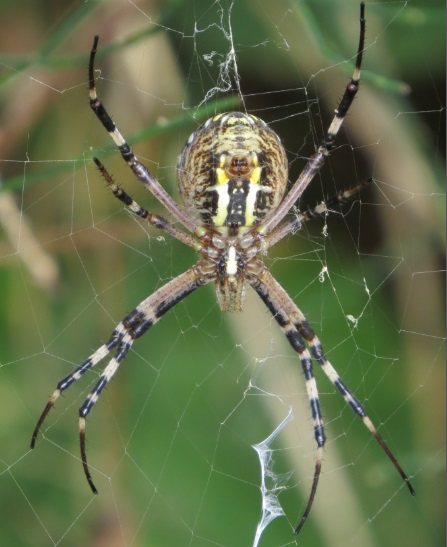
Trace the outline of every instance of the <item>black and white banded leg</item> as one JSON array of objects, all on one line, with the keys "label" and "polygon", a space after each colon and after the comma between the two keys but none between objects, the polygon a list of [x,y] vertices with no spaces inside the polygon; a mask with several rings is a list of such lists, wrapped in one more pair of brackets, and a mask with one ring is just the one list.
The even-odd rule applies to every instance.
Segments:
[{"label": "black and white banded leg", "polygon": [[117,146],[123,159],[131,169],[136,177],[154,196],[173,216],[177,220],[192,233],[201,232],[199,220],[189,215],[177,204],[160,184],[157,179],[153,176],[145,165],[139,162],[121,133],[115,124],[97,95],[94,76],[94,63],[99,37],[95,36],[90,56],[89,69],[89,84],[90,106],[97,117],[109,134]]},{"label": "black and white banded leg", "polygon": [[338,193],[325,201],[318,204],[313,208],[308,209],[301,213],[300,213],[294,218],[278,227],[270,234],[265,237],[265,241],[266,249],[274,245],[289,234],[294,232],[299,229],[302,224],[314,218],[319,215],[323,215],[331,212],[331,209],[339,205],[344,205],[355,195],[364,189],[367,185],[371,183],[373,179],[369,179],[356,184],[346,190],[338,192]]},{"label": "black and white banded leg", "polygon": [[361,69],[365,39],[365,4],[363,1],[360,6],[360,33],[355,65],[352,77],[345,90],[341,100],[335,111],[335,115],[327,131],[325,138],[317,150],[310,158],[289,192],[279,206],[273,211],[263,220],[260,232],[265,235],[271,232],[287,214],[320,170],[324,164],[325,160],[330,154],[334,146],[335,140],[359,88]]},{"label": "black and white banded leg", "polygon": [[178,240],[191,247],[197,250],[200,246],[195,238],[189,234],[184,232],[160,215],[152,214],[142,207],[128,194],[118,185],[114,181],[101,161],[94,156],[93,160],[115,197],[125,204],[130,211],[137,216],[145,220],[152,226],[158,229],[166,231]]},{"label": "black and white banded leg", "polygon": [[364,424],[376,439],[404,481],[412,495],[416,495],[409,479],[366,413],[365,409],[341,379],[337,372],[325,356],[320,342],[305,317],[287,293],[263,265],[259,262],[260,275],[250,282],[278,323],[282,331],[293,348],[299,356],[306,381],[306,388],[311,408],[315,438],[317,445],[314,476],[310,494],[305,510],[294,532],[298,534],[305,522],[310,512],[316,492],[321,471],[324,444],[326,439],[321,414],[317,387],[313,372],[312,359],[304,342],[306,340],[313,357],[321,367],[328,378],[338,390],[355,413],[360,417]]},{"label": "black and white banded leg", "polygon": [[104,359],[110,352],[116,348],[116,352],[104,369],[95,385],[79,409],[80,448],[83,467],[88,482],[94,494],[98,492],[92,480],[87,463],[85,444],[85,436],[86,418],[99,397],[102,391],[117,371],[122,361],[129,351],[135,339],[141,336],[149,329],[170,309],[200,286],[208,282],[203,277],[199,269],[194,266],[169,282],[143,301],[118,324],[109,340],[97,350],[81,365],[65,378],[59,382],[57,386],[38,421],[32,436],[31,448],[34,448],[39,431],[46,417],[60,395],[87,372]]}]

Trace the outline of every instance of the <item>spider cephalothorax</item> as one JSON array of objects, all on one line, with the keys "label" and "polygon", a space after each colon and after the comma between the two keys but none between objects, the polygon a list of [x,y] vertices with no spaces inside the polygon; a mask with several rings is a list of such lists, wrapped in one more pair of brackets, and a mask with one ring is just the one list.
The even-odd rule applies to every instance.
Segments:
[{"label": "spider cephalothorax", "polygon": [[224,311],[241,311],[246,285],[251,286],[265,304],[299,358],[304,375],[312,416],[315,440],[317,445],[314,477],[308,502],[295,531],[299,532],[311,509],[320,476],[325,436],[313,366],[316,362],[381,446],[413,494],[414,490],[408,478],[369,418],[361,404],[344,383],[325,355],[321,344],[304,315],[263,263],[262,256],[272,246],[316,215],[328,212],[330,208],[344,202],[364,187],[367,182],[360,183],[307,211],[294,215],[292,219],[281,223],[321,168],[331,151],[345,116],[358,90],[365,34],[364,6],[362,2],[360,20],[360,37],[354,72],[339,104],[324,140],[308,161],[295,183],[284,198],[287,180],[287,159],[279,138],[262,120],[249,114],[234,112],[214,116],[190,136],[179,158],[177,171],[179,187],[184,207],[180,207],[136,157],[97,96],[94,77],[94,62],[98,41],[95,36],[89,64],[89,88],[91,108],[116,144],[123,158],[138,179],[164,206],[183,230],[174,223],[141,207],[115,183],[101,162],[95,158],[95,162],[114,195],[135,214],[157,228],[165,231],[197,252],[200,258],[191,268],[170,281],[144,300],[116,326],[110,338],[68,376],[60,381],[45,408],[35,428],[31,444],[32,449],[45,418],[62,392],[113,351],[113,356],[103,370],[97,382],[79,410],[80,449],[84,471],[92,491],[97,494],[87,463],[85,444],[86,418],[106,385],[114,375],[136,339],[149,330],[169,310],[197,288],[215,281],[220,308]]}]

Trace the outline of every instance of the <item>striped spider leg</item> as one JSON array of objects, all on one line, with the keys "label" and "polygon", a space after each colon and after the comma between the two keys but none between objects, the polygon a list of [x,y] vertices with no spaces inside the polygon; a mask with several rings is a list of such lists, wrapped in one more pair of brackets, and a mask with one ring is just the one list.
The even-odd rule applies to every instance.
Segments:
[{"label": "striped spider leg", "polygon": [[265,237],[266,247],[270,248],[289,234],[298,230],[304,222],[311,220],[318,215],[323,215],[329,213],[334,206],[343,205],[349,202],[351,198],[364,189],[367,185],[371,183],[373,179],[369,179],[352,186],[346,190],[338,192],[336,195],[318,204],[313,209],[308,209],[303,212],[298,214],[291,220],[282,224]]},{"label": "striped spider leg", "polygon": [[361,69],[365,39],[365,5],[363,1],[360,5],[360,34],[355,66],[352,77],[346,88],[341,100],[335,112],[335,115],[326,133],[326,137],[320,145],[317,150],[309,159],[298,178],[288,193],[279,206],[275,209],[271,210],[262,223],[262,227],[258,227],[258,231],[263,234],[267,234],[271,232],[287,214],[301,196],[307,187],[321,169],[325,162],[325,158],[329,156],[334,146],[335,140],[343,124],[346,115],[357,93],[359,88]]},{"label": "striped spider leg", "polygon": [[136,177],[172,215],[178,221],[191,232],[195,233],[198,229],[200,234],[204,231],[200,229],[200,222],[194,217],[189,215],[177,204],[160,184],[156,178],[154,178],[145,165],[139,162],[105,108],[97,96],[94,75],[94,61],[96,54],[99,37],[95,36],[90,56],[89,69],[89,85],[90,107],[109,134],[117,146],[123,159],[131,169]]},{"label": "striped spider leg", "polygon": [[306,381],[306,389],[310,404],[313,422],[314,432],[317,448],[314,476],[310,495],[304,512],[293,533],[298,534],[305,522],[310,512],[316,492],[322,465],[323,451],[326,439],[320,408],[317,386],[313,371],[312,357],[319,364],[326,375],[338,390],[355,413],[360,417],[364,424],[376,439],[401,476],[413,496],[415,492],[409,479],[366,413],[365,409],[345,384],[335,369],[325,356],[321,343],[301,311],[286,292],[270,273],[263,264],[259,262],[259,274],[249,282],[263,301],[277,322],[292,347],[298,354]]},{"label": "striped spider leg", "polygon": [[[87,463],[85,444],[85,419],[98,399],[102,391],[118,370],[121,362],[127,355],[135,339],[141,336],[161,318],[167,311],[200,286],[210,281],[199,268],[193,267],[169,282],[143,301],[117,325],[108,341],[99,348],[69,375],[60,381],[40,417],[32,435],[31,448],[34,448],[37,436],[46,417],[60,395],[76,381],[80,379],[85,373],[104,359],[112,350],[116,351],[115,355],[104,369],[99,379],[79,410],[80,450],[84,471],[88,482],[94,494],[98,492],[93,482]],[[201,246],[194,237],[181,230],[161,216],[150,213],[131,198],[126,192],[116,185],[104,166],[98,159],[94,157],[94,162],[109,186],[114,196],[124,203],[135,215],[147,221],[151,225],[161,230],[169,233],[174,237],[185,244],[199,250]]]},{"label": "striped spider leg", "polygon": [[47,415],[61,394],[65,390],[106,357],[114,350],[115,354],[105,367],[95,385],[79,409],[80,450],[82,463],[87,480],[93,493],[98,493],[92,479],[87,463],[85,444],[85,436],[86,418],[99,397],[102,391],[118,370],[119,366],[130,350],[134,340],[144,334],[169,310],[197,288],[210,280],[205,280],[200,269],[194,266],[185,272],[168,282],[149,297],[144,300],[117,325],[108,341],[92,354],[78,367],[70,374],[59,382],[44,410],[34,430],[30,448],[34,448],[38,433]]}]

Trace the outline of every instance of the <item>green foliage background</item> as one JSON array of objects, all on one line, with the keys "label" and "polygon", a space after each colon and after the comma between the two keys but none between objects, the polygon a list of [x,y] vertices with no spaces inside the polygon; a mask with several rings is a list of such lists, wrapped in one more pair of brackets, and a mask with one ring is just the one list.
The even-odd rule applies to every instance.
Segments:
[{"label": "green foliage background", "polygon": [[[165,2],[89,1],[54,2],[0,2],[1,167],[3,236],[0,246],[1,343],[0,348],[0,504],[2,545],[250,546],[260,514],[259,465],[251,445],[268,436],[288,407],[248,386],[251,381],[290,404],[306,403],[304,387],[291,387],[302,379],[295,357],[278,335],[276,325],[250,301],[241,317],[222,317],[211,287],[191,296],[138,343],[88,419],[88,455],[100,496],[90,495],[78,457],[77,410],[97,377],[95,371],[61,397],[45,425],[36,450],[28,451],[32,429],[53,387],[103,341],[123,315],[164,282],[188,267],[195,259],[191,251],[132,220],[106,190],[90,160],[98,154],[121,183],[144,207],[161,212],[157,204],[134,182],[88,107],[86,68],[93,34],[102,36],[97,61],[99,94],[135,150],[171,193],[175,193],[174,162],[189,133],[216,111],[242,107],[264,118],[281,135],[290,157],[292,181],[321,138],[350,73],[358,35],[358,2],[237,0],[217,3],[190,0]],[[329,384],[318,375],[329,439],[324,473],[313,512],[298,540],[290,534],[303,508],[312,473],[313,447],[309,414],[299,415],[275,445],[275,470],[291,471],[298,457],[307,467],[304,475],[295,470],[280,496],[286,515],[270,524],[259,545],[444,546],[445,399],[444,242],[445,8],[442,2],[367,3],[367,41],[361,91],[353,106],[337,150],[321,176],[306,193],[302,208],[371,175],[377,182],[343,214],[318,220],[276,247],[268,260],[273,272],[314,324],[334,365],[360,397],[413,481],[418,496],[412,500],[388,461]],[[225,27],[229,13],[242,93],[218,93],[196,110],[217,79],[229,42],[216,25],[221,11]],[[356,330],[346,318],[348,313],[361,318]],[[318,275],[326,264],[330,275],[320,284]],[[355,508],[347,507],[346,491],[354,494]],[[23,214],[14,216],[10,198]],[[203,53],[217,52],[210,62]],[[329,238],[321,236],[326,222]]]}]

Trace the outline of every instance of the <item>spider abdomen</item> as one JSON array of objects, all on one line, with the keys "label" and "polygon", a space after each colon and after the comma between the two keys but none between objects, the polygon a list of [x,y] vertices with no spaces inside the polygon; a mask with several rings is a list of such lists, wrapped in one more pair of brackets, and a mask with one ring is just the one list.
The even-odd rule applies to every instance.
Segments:
[{"label": "spider abdomen", "polygon": [[177,173],[180,195],[185,206],[199,214],[205,224],[212,225],[229,233],[242,227],[250,227],[256,224],[271,210],[276,208],[280,202],[285,191],[288,171],[286,154],[278,136],[266,123],[256,117],[245,113],[233,112],[217,115],[209,120],[190,136],[178,160]]}]

